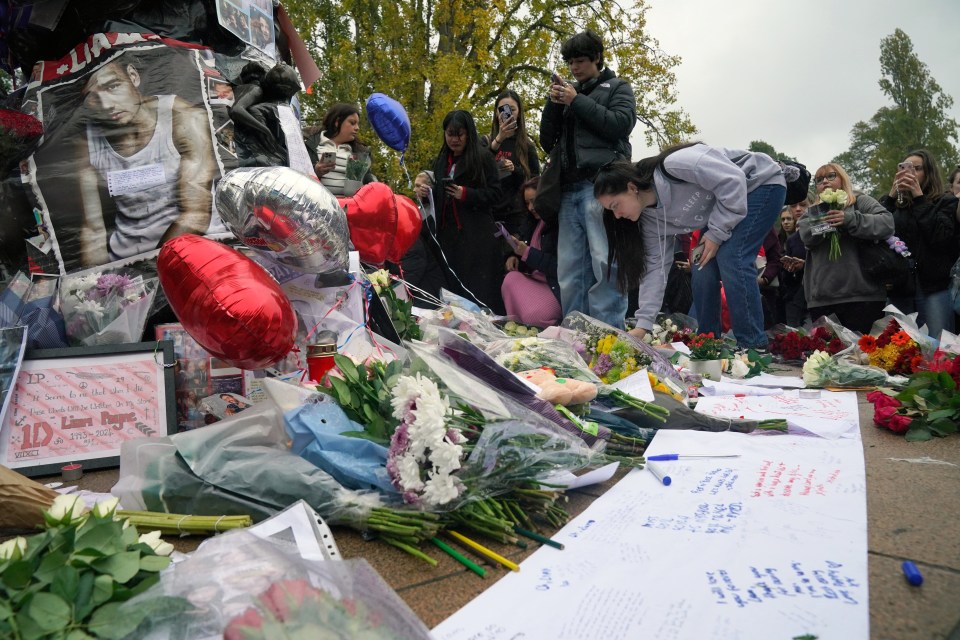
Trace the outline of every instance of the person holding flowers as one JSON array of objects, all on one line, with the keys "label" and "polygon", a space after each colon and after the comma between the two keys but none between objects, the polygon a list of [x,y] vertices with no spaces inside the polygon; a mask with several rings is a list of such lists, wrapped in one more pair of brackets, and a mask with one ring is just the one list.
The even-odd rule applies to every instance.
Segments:
[{"label": "person holding flowers", "polygon": [[907,244],[916,266],[913,281],[903,290],[890,290],[890,302],[905,313],[918,312],[917,325],[926,324],[932,337],[939,338],[943,330],[955,332],[955,321],[950,286],[950,270],[960,255],[960,246],[957,241],[958,227],[956,218],[957,198],[949,192],[945,194],[938,165],[931,153],[923,148],[910,152],[898,166],[889,193],[880,199],[881,204],[893,214],[897,236]]},{"label": "person holding flowers", "polygon": [[609,264],[618,264],[618,284],[623,291],[639,286],[637,328],[630,332],[642,338],[651,328],[660,308],[673,255],[673,236],[704,228],[691,257],[692,285],[695,312],[700,331],[721,335],[721,279],[730,303],[731,324],[739,347],[765,349],[768,345],[755,263],[760,247],[785,203],[786,183],[781,166],[766,154],[720,148],[700,143],[674,146],[635,164],[623,161],[602,166],[594,181],[594,195],[604,208],[604,223],[609,245]]},{"label": "person holding flowers", "polygon": [[849,176],[839,164],[829,163],[819,167],[813,176],[818,196],[830,190],[831,197],[842,191],[846,199],[837,197],[835,201],[845,203],[824,213],[820,211],[820,198],[797,223],[799,234],[808,251],[804,268],[803,285],[810,317],[815,318],[826,315],[835,314],[842,325],[861,333],[869,333],[874,321],[882,317],[887,293],[884,286],[867,278],[861,269],[858,254],[859,240],[884,240],[895,232],[893,215],[872,197],[854,194]]}]

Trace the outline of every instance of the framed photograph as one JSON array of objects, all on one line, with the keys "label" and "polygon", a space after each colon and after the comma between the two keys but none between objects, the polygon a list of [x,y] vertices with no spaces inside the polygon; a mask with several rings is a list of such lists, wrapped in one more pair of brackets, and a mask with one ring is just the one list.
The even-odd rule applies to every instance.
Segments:
[{"label": "framed photograph", "polygon": [[118,466],[121,443],[143,437],[162,437],[176,432],[176,409],[174,391],[174,355],[172,341],[160,341],[129,344],[27,351],[10,394],[9,406],[0,429],[0,463],[27,476],[59,474],[64,465],[81,463],[85,470]]}]

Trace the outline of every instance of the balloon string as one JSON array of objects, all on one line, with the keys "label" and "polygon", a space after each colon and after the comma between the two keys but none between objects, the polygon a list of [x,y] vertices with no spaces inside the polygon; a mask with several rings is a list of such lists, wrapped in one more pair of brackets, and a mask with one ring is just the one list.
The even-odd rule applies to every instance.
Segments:
[{"label": "balloon string", "polygon": [[343,306],[349,297],[350,292],[358,283],[354,277],[353,283],[343,291],[341,295],[339,295],[337,300],[317,322],[308,333],[305,338],[307,341],[314,333],[323,321],[334,311]]}]

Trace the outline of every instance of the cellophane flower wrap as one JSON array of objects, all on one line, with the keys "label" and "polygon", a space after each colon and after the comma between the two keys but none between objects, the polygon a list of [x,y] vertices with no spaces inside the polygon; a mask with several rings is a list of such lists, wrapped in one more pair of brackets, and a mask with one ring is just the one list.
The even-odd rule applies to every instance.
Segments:
[{"label": "cellophane flower wrap", "polygon": [[[338,640],[398,638],[416,640],[426,640],[430,637],[428,629],[364,559],[325,561],[307,560],[300,556],[295,546],[259,537],[247,531],[235,530],[208,539],[188,557],[175,565],[161,577],[160,583],[124,604],[121,613],[147,609],[152,610],[150,634],[138,637],[161,638],[223,638],[230,640],[268,640],[306,638]],[[191,607],[185,611],[163,606],[170,597],[189,601]]]},{"label": "cellophane flower wrap", "polygon": [[479,343],[488,341],[505,339],[509,336],[497,326],[490,317],[455,305],[446,305],[434,310],[428,310],[420,313],[419,326],[422,333],[422,340],[431,343],[437,343],[437,328],[444,328],[451,329],[472,342]]},{"label": "cellophane flower wrap", "polygon": [[854,357],[849,349],[834,355],[818,350],[812,353],[803,365],[802,374],[803,381],[807,387],[826,388],[864,388],[884,386],[903,386],[906,382],[906,378],[889,376],[886,371],[877,367],[862,365],[850,361],[847,356]]},{"label": "cellophane flower wrap", "polygon": [[73,346],[86,346],[137,342],[141,339],[145,323],[150,311],[157,290],[158,282],[157,278],[147,278],[130,271],[94,271],[83,274],[64,276],[59,291],[59,302],[65,323],[68,340]]},{"label": "cellophane flower wrap", "polygon": [[691,317],[680,313],[667,315],[660,314],[651,329],[643,338],[643,342],[652,346],[668,346],[676,342],[686,343],[689,338],[696,334],[697,321]]},{"label": "cellophane flower wrap", "polygon": [[803,361],[814,351],[824,351],[832,355],[840,352],[857,343],[860,335],[844,327],[832,317],[822,316],[815,321],[809,331],[792,328],[782,324],[774,327],[768,331],[770,352],[785,361]]},{"label": "cellophane flower wrap", "polygon": [[621,330],[615,328],[579,312],[573,312],[565,317],[560,326],[574,331],[574,347],[598,377],[605,383],[613,383],[644,367],[650,368],[660,379],[671,380],[679,389],[686,389],[688,384],[698,381],[699,376],[679,374],[668,358],[655,348]]},{"label": "cellophane flower wrap", "polygon": [[575,379],[600,384],[600,379],[587,365],[572,345],[558,339],[535,337],[524,337],[486,343],[482,348],[500,364],[513,372],[517,372],[540,368],[550,369],[559,378]]}]

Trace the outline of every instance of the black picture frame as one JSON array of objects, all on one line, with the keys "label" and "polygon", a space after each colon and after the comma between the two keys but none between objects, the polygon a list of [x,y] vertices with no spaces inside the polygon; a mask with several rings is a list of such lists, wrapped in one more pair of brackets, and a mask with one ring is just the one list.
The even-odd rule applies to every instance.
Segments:
[{"label": "black picture frame", "polygon": [[[46,393],[43,399],[37,399],[36,407],[44,406],[42,415],[50,419],[59,417],[63,425],[57,431],[89,428],[96,434],[99,429],[124,430],[127,434],[125,423],[132,422],[129,428],[139,433],[123,438],[168,436],[177,431],[173,342],[168,340],[57,349],[36,349],[27,351],[15,387],[27,376],[22,388],[29,384],[42,384],[35,390]],[[86,471],[120,466],[119,444],[102,449],[91,446],[90,451],[71,453],[68,458],[62,456],[45,463],[30,464],[28,456],[24,456],[23,463],[9,460],[8,449],[20,436],[21,452],[42,448],[26,446],[43,437],[53,437],[54,429],[48,422],[27,423],[27,418],[34,412],[29,409],[18,417],[11,403],[4,423],[0,425],[0,462],[26,477],[60,474],[64,465],[80,463]],[[142,390],[135,379],[126,382],[125,376],[114,376],[112,382],[105,380],[106,374],[98,374],[94,378],[85,368],[97,366],[97,361],[130,354],[145,354],[142,359],[131,361],[131,366],[144,364],[149,357],[163,372],[157,374],[156,402],[119,399],[136,397],[136,390]],[[63,374],[71,377],[45,382],[47,373],[59,371],[54,367],[43,369],[44,379],[29,379],[30,375],[38,376],[29,366],[31,362],[64,360]],[[86,424],[87,419],[74,423],[72,407],[79,407],[75,413],[100,413],[101,424]],[[123,393],[118,388],[121,383],[128,392],[132,383],[134,393]],[[85,405],[55,404],[60,401],[77,403],[91,401]],[[153,379],[143,379],[143,372],[135,371],[143,381],[152,385]],[[147,416],[153,407],[156,411],[156,419],[142,416]],[[83,439],[84,445],[94,441],[98,435]],[[69,382],[75,382],[81,391],[74,391]],[[87,431],[76,431],[72,434],[88,436]],[[122,401],[127,405],[118,409],[115,404]],[[118,412],[127,409],[135,409],[126,413]],[[106,409],[118,410],[114,415]],[[107,384],[113,394],[107,394]],[[32,404],[29,397],[24,405]],[[89,389],[90,397],[83,395]]]}]

